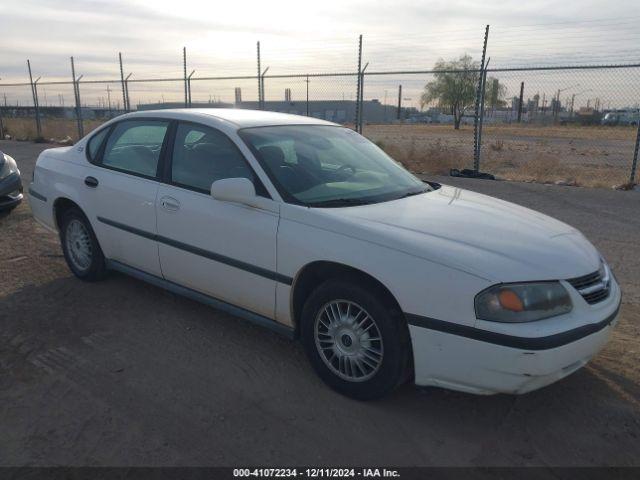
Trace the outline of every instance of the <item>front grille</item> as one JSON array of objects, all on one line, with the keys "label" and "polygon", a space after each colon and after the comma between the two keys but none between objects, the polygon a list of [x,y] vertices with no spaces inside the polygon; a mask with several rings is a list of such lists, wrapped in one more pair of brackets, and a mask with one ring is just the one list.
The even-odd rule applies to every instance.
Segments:
[{"label": "front grille", "polygon": [[610,290],[610,281],[609,274],[605,266],[603,265],[600,270],[587,275],[567,280],[589,304],[595,304],[604,300],[609,296]]}]

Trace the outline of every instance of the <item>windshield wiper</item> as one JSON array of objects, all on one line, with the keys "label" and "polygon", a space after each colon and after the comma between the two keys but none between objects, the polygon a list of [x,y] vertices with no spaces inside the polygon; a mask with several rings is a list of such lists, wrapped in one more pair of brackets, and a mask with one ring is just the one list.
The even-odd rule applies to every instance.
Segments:
[{"label": "windshield wiper", "polygon": [[328,207],[354,206],[359,205],[364,205],[372,203],[371,201],[367,201],[362,199],[354,198],[338,198],[322,201],[308,203],[307,206],[319,208]]},{"label": "windshield wiper", "polygon": [[415,191],[411,191],[404,194],[400,196],[395,198],[395,199],[399,199],[408,197],[425,193],[430,191],[429,189],[425,189],[423,190]]}]

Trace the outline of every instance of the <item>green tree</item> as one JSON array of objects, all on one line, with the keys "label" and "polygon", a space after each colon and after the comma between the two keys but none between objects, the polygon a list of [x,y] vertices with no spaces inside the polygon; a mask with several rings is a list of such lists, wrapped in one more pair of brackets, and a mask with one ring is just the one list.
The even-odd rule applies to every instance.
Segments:
[{"label": "green tree", "polygon": [[464,114],[475,105],[476,90],[480,76],[480,63],[473,60],[470,55],[464,55],[456,60],[446,61],[442,59],[438,60],[433,68],[435,79],[425,85],[420,101],[421,107],[436,101],[439,107],[453,115],[453,127],[458,130]]},{"label": "green tree", "polygon": [[463,55],[459,59],[448,61],[441,59],[436,62],[433,70],[435,79],[425,85],[421,98],[421,106],[437,101],[438,106],[454,116],[454,128],[459,129],[462,118],[467,110],[474,106],[480,66],[479,62],[473,60],[470,55]]}]

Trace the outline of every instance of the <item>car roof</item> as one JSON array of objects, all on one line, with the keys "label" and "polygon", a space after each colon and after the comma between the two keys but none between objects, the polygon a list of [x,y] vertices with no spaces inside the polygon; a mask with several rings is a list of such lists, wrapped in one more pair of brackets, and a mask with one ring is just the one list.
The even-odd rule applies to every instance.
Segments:
[{"label": "car roof", "polygon": [[237,128],[283,125],[337,125],[337,124],[316,118],[268,111],[240,109],[212,108],[196,108],[188,109],[173,109],[149,110],[139,111],[128,115],[128,117],[151,117],[155,116],[163,118],[173,118],[183,120],[203,120],[203,117],[209,117],[225,123],[231,124]]}]

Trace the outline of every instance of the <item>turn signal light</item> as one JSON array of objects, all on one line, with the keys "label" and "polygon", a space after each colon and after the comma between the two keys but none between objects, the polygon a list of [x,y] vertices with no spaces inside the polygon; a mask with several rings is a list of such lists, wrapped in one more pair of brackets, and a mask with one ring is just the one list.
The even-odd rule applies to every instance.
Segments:
[{"label": "turn signal light", "polygon": [[520,312],[524,310],[524,306],[521,300],[516,293],[511,290],[505,289],[500,292],[498,296],[499,301],[501,306],[505,309],[515,312]]}]

